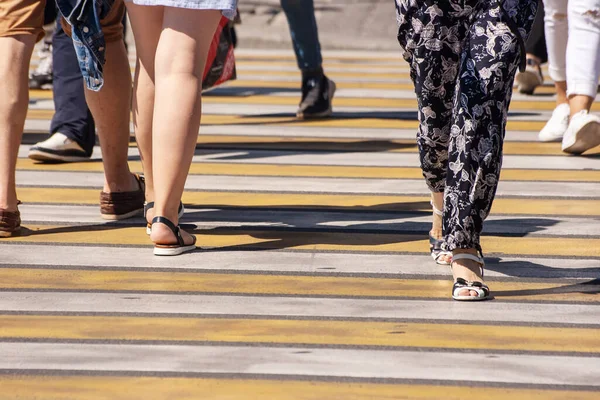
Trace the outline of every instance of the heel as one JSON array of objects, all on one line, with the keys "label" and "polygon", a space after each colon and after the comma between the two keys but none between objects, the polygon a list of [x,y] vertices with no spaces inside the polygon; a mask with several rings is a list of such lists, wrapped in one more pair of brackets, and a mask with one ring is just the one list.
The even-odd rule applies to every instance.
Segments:
[{"label": "heel", "polygon": [[181,233],[180,227],[175,225],[173,222],[166,218],[161,216],[158,216],[152,219],[152,224],[159,223],[166,225],[173,233],[177,240],[177,244],[167,244],[155,243],[154,250],[154,255],[159,256],[173,256],[182,254],[196,249],[196,238],[193,234],[193,244],[186,245],[182,236]]}]

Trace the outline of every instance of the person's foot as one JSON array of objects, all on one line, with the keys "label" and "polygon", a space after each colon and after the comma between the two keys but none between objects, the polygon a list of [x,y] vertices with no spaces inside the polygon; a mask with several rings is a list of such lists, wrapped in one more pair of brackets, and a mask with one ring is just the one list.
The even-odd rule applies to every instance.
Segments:
[{"label": "person's foot", "polygon": [[145,192],[145,186],[143,177],[133,173],[132,178],[135,189],[129,191],[115,192],[110,192],[102,191],[100,195],[100,205],[102,218],[108,220],[121,220],[143,215],[144,210]]},{"label": "person's foot", "polygon": [[31,159],[43,162],[75,162],[88,160],[91,156],[76,142],[72,140],[65,135],[57,132],[44,141],[35,144],[30,150],[28,156]]},{"label": "person's foot", "polygon": [[53,68],[52,45],[48,43],[44,43],[38,53],[40,58],[37,68],[30,74],[29,83],[29,89],[46,89],[48,90],[52,88],[53,78]]},{"label": "person's foot", "polygon": [[560,142],[562,139],[569,125],[570,113],[570,109],[569,104],[564,103],[557,106],[553,112],[551,117],[539,134],[538,139],[543,142]]},{"label": "person's foot", "polygon": [[516,77],[516,81],[518,84],[518,89],[519,93],[532,95],[534,92],[535,88],[543,84],[544,78],[541,69],[540,64],[535,58],[527,57],[526,71],[517,73]]},{"label": "person's foot", "polygon": [[18,205],[21,202],[18,202],[15,210],[0,209],[0,238],[6,237],[10,237],[18,235],[20,231],[21,227],[21,222],[20,213],[18,209]]},{"label": "person's foot", "polygon": [[336,88],[335,83],[324,75],[319,78],[317,77],[313,77],[303,80],[302,87],[302,99],[297,112],[297,117],[301,119],[318,118],[329,117],[332,113],[332,101]]},{"label": "person's foot", "polygon": [[582,110],[571,117],[570,122],[563,138],[562,145],[562,150],[567,153],[574,154],[581,154],[586,151],[600,145],[600,118],[594,114],[589,114],[587,110]]},{"label": "person's foot", "polygon": [[476,249],[455,249],[453,252],[452,267],[452,271],[455,284],[453,291],[453,298],[456,300],[469,300],[469,296],[475,299],[484,299],[489,297],[489,288],[485,284],[483,278],[483,260],[478,253]]},{"label": "person's foot", "polygon": [[151,239],[154,243],[154,255],[159,256],[174,256],[196,250],[196,237],[182,230],[177,224],[178,221],[174,221],[162,216],[153,218],[152,223]]}]

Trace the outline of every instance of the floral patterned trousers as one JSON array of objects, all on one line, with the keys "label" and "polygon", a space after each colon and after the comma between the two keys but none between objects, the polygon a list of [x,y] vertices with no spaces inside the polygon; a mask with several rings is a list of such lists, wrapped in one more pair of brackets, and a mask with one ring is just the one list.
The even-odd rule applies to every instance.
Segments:
[{"label": "floral patterned trousers", "polygon": [[514,76],[524,55],[520,47],[531,29],[537,7],[537,0],[395,0],[399,27],[398,38],[409,66],[418,101],[419,126],[417,136],[421,166],[426,182],[432,192],[444,192],[443,229],[445,250],[476,248],[481,252],[480,239],[484,219],[488,216],[497,188],[502,161],[502,147]]}]

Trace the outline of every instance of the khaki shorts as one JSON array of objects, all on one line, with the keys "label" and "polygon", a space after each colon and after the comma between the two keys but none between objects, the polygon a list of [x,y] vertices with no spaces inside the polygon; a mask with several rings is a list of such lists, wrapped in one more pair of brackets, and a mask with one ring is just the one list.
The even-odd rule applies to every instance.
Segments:
[{"label": "khaki shorts", "polygon": [[[0,0],[0,37],[23,35],[31,34],[36,35],[38,41],[44,37],[44,32],[43,28],[45,0]],[[101,20],[102,30],[105,36],[105,42],[112,42],[123,39],[123,27],[122,23],[125,12],[125,5],[123,0],[116,0],[107,16]],[[66,33],[70,36],[71,32],[70,25],[63,19],[61,22]]]}]

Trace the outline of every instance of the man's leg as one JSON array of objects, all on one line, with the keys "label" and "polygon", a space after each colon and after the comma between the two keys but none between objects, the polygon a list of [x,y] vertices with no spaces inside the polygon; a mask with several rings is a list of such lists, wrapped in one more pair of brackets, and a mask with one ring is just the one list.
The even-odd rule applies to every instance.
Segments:
[{"label": "man's leg", "polygon": [[52,120],[50,131],[52,136],[45,141],[36,144],[29,152],[29,158],[40,161],[55,161],[72,162],[86,160],[91,156],[95,142],[95,124],[91,113],[87,106],[83,84],[83,80],[71,38],[65,33],[59,19],[53,38],[54,81],[53,88],[53,94],[55,106],[55,113]]},{"label": "man's leg", "polygon": [[302,73],[302,100],[296,115],[300,118],[313,118],[330,116],[332,112],[331,102],[335,91],[335,83],[325,76],[322,66],[322,58],[317,25],[314,13],[314,5],[313,0],[281,0],[281,4],[287,18],[298,65]]},{"label": "man's leg", "polygon": [[[123,27],[122,22],[125,11],[125,6],[123,0],[116,0],[107,15],[103,17],[101,21],[106,43],[106,63],[104,67],[104,85],[100,91],[96,92],[86,89],[85,94],[87,102],[95,121],[101,146],[105,175],[104,187],[100,199],[102,216],[106,219],[119,220],[143,214],[144,191],[143,185],[139,179],[130,172],[128,164],[128,154],[130,134],[130,117],[132,85],[130,67],[123,39]],[[63,28],[70,34],[67,24],[63,22]]]},{"label": "man's leg", "polygon": [[43,21],[44,2],[40,0],[3,0],[0,4],[0,237],[9,236],[17,232],[20,227],[20,220],[17,207],[18,202],[16,192],[16,163],[27,111],[29,98],[28,87],[28,75],[29,63],[35,42],[43,37],[42,25]]},{"label": "man's leg", "polygon": [[16,185],[15,174],[18,151],[22,137],[29,99],[28,86],[28,72],[30,59],[36,40],[35,34],[7,37],[0,37],[0,168],[0,209],[16,211],[17,207]]}]

